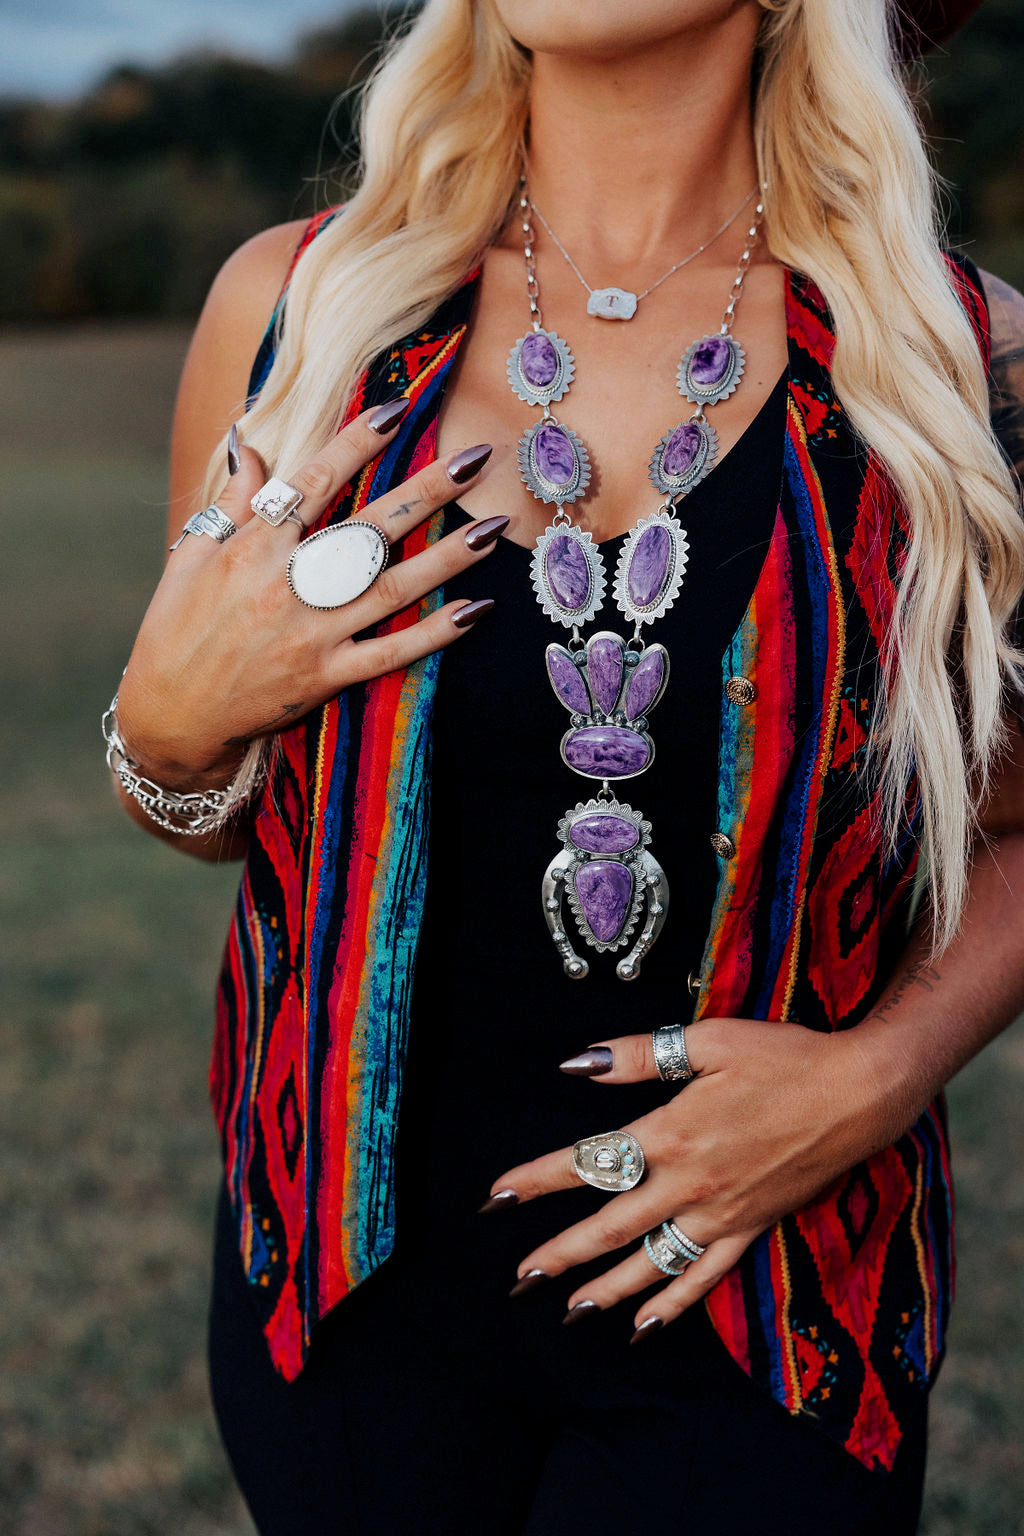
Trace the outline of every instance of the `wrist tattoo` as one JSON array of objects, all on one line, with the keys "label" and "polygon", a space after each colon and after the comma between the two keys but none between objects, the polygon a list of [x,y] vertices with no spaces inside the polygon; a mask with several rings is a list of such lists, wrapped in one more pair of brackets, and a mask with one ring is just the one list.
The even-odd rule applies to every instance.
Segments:
[{"label": "wrist tattoo", "polygon": [[248,748],[255,737],[269,733],[279,728],[290,721],[293,717],[303,711],[305,707],[302,701],[284,704],[280,715],[264,725],[258,728],[248,735],[241,735],[225,739],[223,745],[227,747],[242,748]]}]

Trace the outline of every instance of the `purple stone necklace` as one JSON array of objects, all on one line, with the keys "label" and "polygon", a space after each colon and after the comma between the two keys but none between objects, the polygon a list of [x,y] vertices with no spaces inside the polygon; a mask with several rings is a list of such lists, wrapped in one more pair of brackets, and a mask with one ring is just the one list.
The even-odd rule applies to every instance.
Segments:
[{"label": "purple stone necklace", "polygon": [[542,408],[541,420],[524,433],[517,448],[521,478],[537,499],[558,509],[537,542],[531,565],[532,583],[544,612],[571,632],[568,643],[546,648],[546,671],[557,697],[570,712],[570,727],[561,740],[561,759],[577,774],[601,785],[594,797],[565,812],[556,833],[564,848],[549,863],[541,888],[545,919],[567,976],[582,980],[589,972],[588,963],[573,949],[562,918],[566,902],[585,944],[601,953],[626,946],[642,917],[641,932],[615,968],[619,979],[633,980],[664,925],[670,897],[665,873],[649,849],[651,823],[615,795],[610,784],[643,774],[655,757],[647,717],[665,693],[670,659],[662,644],[644,644],[642,626],[664,616],[679,593],[689,553],[686,534],[674,512],[679,501],[710,471],[718,450],[717,434],[705,419],[705,408],[733,394],[743,374],[746,356],[730,331],[759,230],[764,206],[759,201],[718,334],[701,337],[684,352],[677,373],[678,391],[698,409],[661,439],[650,460],[648,477],[664,499],[657,510],[640,519],[624,540],[613,582],[614,604],[634,628],[629,640],[607,629],[584,639],[580,627],[592,622],[602,606],[607,584],[603,557],[590,532],[576,526],[566,506],[582,496],[590,482],[590,459],[582,440],[549,410],[569,391],[576,365],[568,343],[542,325],[526,179],[522,176],[519,197],[532,330],[515,342],[507,362],[507,381],[520,400]]}]

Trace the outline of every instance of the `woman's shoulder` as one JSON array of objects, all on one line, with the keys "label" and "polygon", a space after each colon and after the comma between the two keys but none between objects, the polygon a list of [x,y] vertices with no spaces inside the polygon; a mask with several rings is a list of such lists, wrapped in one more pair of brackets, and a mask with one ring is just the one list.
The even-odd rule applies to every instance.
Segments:
[{"label": "woman's shoulder", "polygon": [[1019,473],[1024,477],[1024,295],[1005,281],[985,271],[979,272],[989,312],[991,339],[991,407],[993,426],[1002,446]]}]

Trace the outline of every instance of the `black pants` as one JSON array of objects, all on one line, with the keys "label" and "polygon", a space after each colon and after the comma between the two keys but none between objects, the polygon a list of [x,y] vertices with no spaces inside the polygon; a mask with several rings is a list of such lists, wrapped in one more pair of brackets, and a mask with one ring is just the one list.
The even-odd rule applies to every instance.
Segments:
[{"label": "black pants", "polygon": [[565,1280],[510,1301],[506,1295],[530,1235],[514,1229],[513,1212],[487,1217],[405,1254],[399,1251],[318,1325],[309,1362],[296,1382],[286,1383],[272,1367],[230,1227],[226,1190],[218,1205],[209,1342],[212,1398],[228,1455],[261,1536],[641,1536],[703,1528],[720,1536],[823,1536],[909,1536],[917,1529],[925,1460],[926,1398],[889,1475],[869,1471],[803,1419],[794,1419],[748,1379],[719,1342],[701,1305],[631,1349],[631,1304],[563,1329]]}]

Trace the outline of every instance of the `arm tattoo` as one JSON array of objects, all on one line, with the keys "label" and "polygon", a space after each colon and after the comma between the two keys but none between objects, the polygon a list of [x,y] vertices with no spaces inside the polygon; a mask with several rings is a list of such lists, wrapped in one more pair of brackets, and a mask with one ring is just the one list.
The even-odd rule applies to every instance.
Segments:
[{"label": "arm tattoo", "polygon": [[273,720],[258,728],[248,735],[231,737],[225,740],[222,745],[239,748],[247,748],[255,737],[271,732],[285,724],[293,717],[302,711],[305,707],[301,700],[283,705],[281,714]]},{"label": "arm tattoo", "polygon": [[929,994],[934,991],[936,984],[941,983],[941,975],[935,966],[925,958],[913,963],[898,981],[885,999],[883,1004],[871,1010],[871,1017],[886,1022],[890,1022],[890,1010],[898,1006],[909,991],[916,985]]}]

